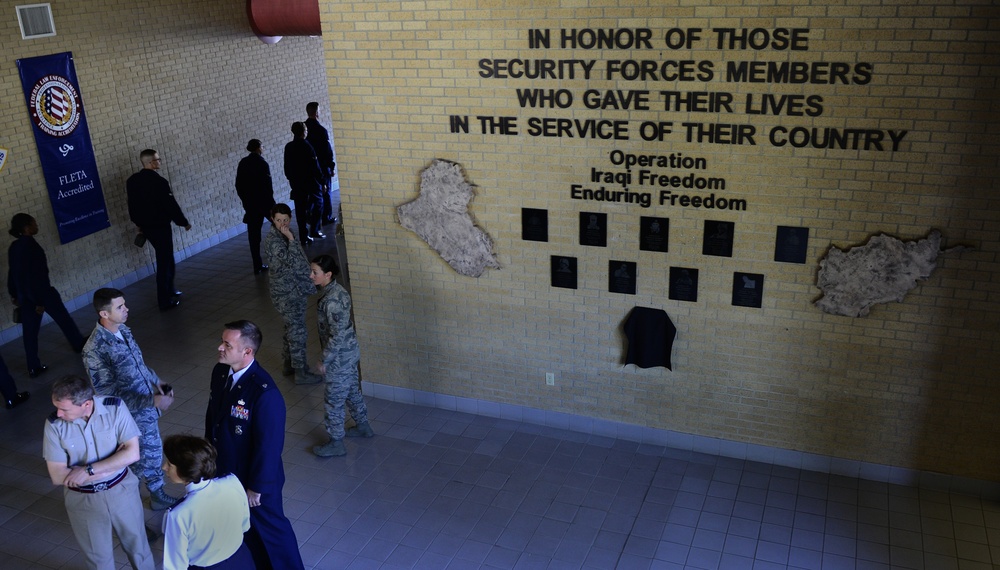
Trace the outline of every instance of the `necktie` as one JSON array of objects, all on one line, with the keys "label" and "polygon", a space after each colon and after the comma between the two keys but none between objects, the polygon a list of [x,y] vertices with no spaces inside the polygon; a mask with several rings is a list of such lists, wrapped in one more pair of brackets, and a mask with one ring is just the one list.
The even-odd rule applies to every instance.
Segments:
[{"label": "necktie", "polygon": [[220,419],[224,413],[225,407],[232,388],[234,379],[232,374],[230,374],[227,380],[224,391],[219,395],[219,400],[217,405],[219,412],[218,411]]}]

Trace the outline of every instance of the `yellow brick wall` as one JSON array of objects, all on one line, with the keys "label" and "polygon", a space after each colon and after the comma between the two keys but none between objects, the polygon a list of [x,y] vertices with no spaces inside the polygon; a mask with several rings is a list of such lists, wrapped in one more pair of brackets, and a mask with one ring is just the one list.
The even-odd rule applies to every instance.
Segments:
[{"label": "yellow brick wall", "polygon": [[[832,1],[732,2],[487,1],[322,2],[323,42],[340,170],[355,307],[365,380],[406,388],[521,405],[856,460],[1000,481],[1000,399],[996,384],[1000,347],[1000,207],[997,192],[997,11],[987,3],[885,2],[877,6]],[[908,240],[924,237],[931,228],[941,229],[948,245],[967,244],[975,250],[941,256],[937,271],[899,303],[879,305],[864,319],[828,315],[815,308],[817,264],[831,246],[848,247],[883,232]],[[460,163],[478,191],[470,211],[494,241],[502,267],[477,279],[460,276],[414,234],[399,227],[394,208],[417,197],[420,171],[436,157]],[[726,178],[724,195],[748,200],[745,212],[572,200],[568,187],[587,183],[590,169],[622,171],[607,159],[613,149],[636,154],[684,154],[708,159],[707,176]],[[480,58],[595,59],[600,70],[608,59],[712,61],[716,77],[707,81],[630,81],[614,78],[543,80],[482,78],[477,72]],[[723,78],[727,61],[872,62],[870,84],[727,83]],[[671,371],[623,366],[621,322],[636,305],[664,308],[678,327]],[[646,110],[591,110],[580,104],[585,89],[651,91],[714,91],[733,93],[735,113]],[[778,126],[907,130],[898,151],[777,147],[768,142],[767,132]],[[710,43],[712,28],[807,28],[808,50],[720,50]],[[628,141],[528,136],[528,117],[627,120],[632,130]],[[559,29],[650,28],[654,49],[572,49],[559,47]],[[749,115],[739,107],[747,95],[821,95],[823,111],[819,116]],[[686,142],[681,122],[753,124],[757,145]],[[806,265],[773,262],[774,234],[777,225],[810,227]],[[702,232],[706,219],[736,222],[736,241],[732,258],[701,255]],[[638,250],[638,221],[642,215],[670,218],[670,251],[665,254]],[[733,271],[765,274],[763,306],[759,309],[730,305]],[[697,303],[668,300],[666,282],[671,265],[701,270]],[[608,248],[578,246],[577,216],[580,211],[608,213]],[[576,99],[569,109],[520,108],[518,88],[568,89]],[[614,259],[638,262],[638,295],[608,293],[607,266]],[[548,284],[551,254],[579,258],[579,290],[553,288]],[[522,207],[549,210],[549,243],[521,241]],[[480,133],[476,116],[517,116],[520,130],[517,136]],[[646,142],[636,135],[639,122],[672,120],[676,130],[662,142]],[[702,28],[705,35],[689,49],[663,48],[666,30]],[[552,30],[551,49],[528,49],[529,29]],[[470,133],[449,132],[450,115],[470,117]],[[544,373],[555,372],[556,386],[545,386]]]},{"label": "yellow brick wall", "polygon": [[[311,100],[325,101],[326,78],[319,38],[286,38],[274,46],[261,43],[250,30],[243,0],[200,2],[174,0],[138,3],[122,0],[51,2],[57,36],[22,41],[14,7],[25,2],[0,0],[0,118],[0,146],[11,150],[0,176],[0,201],[4,231],[13,213],[24,210],[39,219],[39,241],[46,250],[54,284],[66,299],[86,295],[95,288],[153,263],[152,247],[141,250],[131,245],[135,230],[128,218],[124,188],[127,177],[140,168],[138,153],[146,147],[157,149],[164,161],[160,172],[169,180],[178,201],[193,226],[191,232],[175,229],[174,248],[184,249],[240,224],[243,212],[233,186],[236,166],[250,137],[261,139],[274,176],[276,199],[287,200],[288,186],[281,172],[282,147],[290,138],[290,123],[305,118],[305,104]],[[72,51],[112,227],[65,245],[60,246],[16,65],[16,59]],[[9,303],[0,308],[3,328],[11,325]],[[5,277],[7,261],[3,254],[0,269]],[[252,264],[247,254],[245,268],[249,274]]]}]

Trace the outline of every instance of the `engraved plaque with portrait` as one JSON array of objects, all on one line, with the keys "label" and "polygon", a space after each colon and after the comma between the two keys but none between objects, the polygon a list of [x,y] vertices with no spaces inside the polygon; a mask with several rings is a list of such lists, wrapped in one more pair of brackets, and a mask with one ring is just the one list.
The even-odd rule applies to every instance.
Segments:
[{"label": "engraved plaque with portrait", "polygon": [[732,295],[732,305],[737,306],[761,308],[765,275],[739,272],[734,272]]},{"label": "engraved plaque with portrait", "polygon": [[556,287],[572,289],[577,289],[577,257],[555,256],[551,256],[551,286]]},{"label": "engraved plaque with portrait", "polygon": [[613,260],[609,262],[609,292],[636,295],[637,266],[636,262],[620,261]]},{"label": "engraved plaque with portrait", "polygon": [[776,236],[774,256],[774,261],[803,264],[806,262],[806,256],[808,245],[809,227],[802,227],[778,226],[776,232]]},{"label": "engraved plaque with portrait", "polygon": [[704,229],[703,254],[707,255],[727,257],[732,257],[735,224],[733,222],[706,220]]},{"label": "engraved plaque with portrait", "polygon": [[579,241],[580,245],[606,247],[607,243],[607,214],[602,213],[580,212]]},{"label": "engraved plaque with portrait", "polygon": [[668,252],[669,218],[650,217],[642,216],[640,223],[640,250],[646,251],[663,252]]},{"label": "engraved plaque with portrait", "polygon": [[542,209],[522,208],[522,240],[544,242],[548,242],[548,210]]},{"label": "engraved plaque with portrait", "polygon": [[682,267],[671,267],[669,274],[669,290],[668,295],[669,299],[690,302],[697,302],[698,286],[698,269]]}]

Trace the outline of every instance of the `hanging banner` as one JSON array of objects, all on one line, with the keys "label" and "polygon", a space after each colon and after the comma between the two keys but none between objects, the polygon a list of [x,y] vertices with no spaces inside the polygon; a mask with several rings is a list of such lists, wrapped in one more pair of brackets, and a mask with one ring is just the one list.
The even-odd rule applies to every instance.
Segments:
[{"label": "hanging banner", "polygon": [[104,198],[71,52],[16,60],[45,179],[61,243],[67,243],[109,227],[110,223]]}]

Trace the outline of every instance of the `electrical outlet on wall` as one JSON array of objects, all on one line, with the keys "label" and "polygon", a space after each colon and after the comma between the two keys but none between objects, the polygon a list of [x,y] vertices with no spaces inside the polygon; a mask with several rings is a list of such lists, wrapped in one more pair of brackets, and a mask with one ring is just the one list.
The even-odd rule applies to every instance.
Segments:
[{"label": "electrical outlet on wall", "polygon": [[545,377],[546,385],[550,386],[554,386],[555,384],[555,374],[551,372],[546,372]]}]

